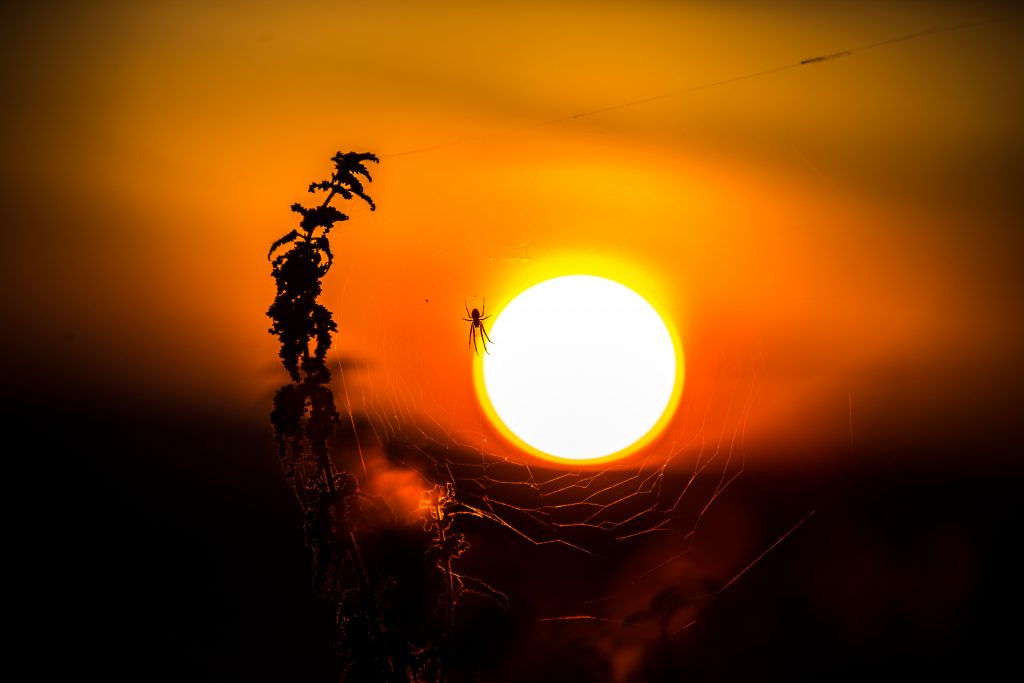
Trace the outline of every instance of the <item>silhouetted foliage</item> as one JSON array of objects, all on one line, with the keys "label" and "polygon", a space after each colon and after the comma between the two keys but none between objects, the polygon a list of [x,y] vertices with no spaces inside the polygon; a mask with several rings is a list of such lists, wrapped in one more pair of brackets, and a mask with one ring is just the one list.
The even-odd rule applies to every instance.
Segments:
[{"label": "silhouetted foliage", "polygon": [[305,543],[311,554],[312,586],[316,594],[333,606],[336,613],[338,668],[342,681],[443,682],[449,678],[456,606],[467,593],[485,596],[507,608],[507,598],[484,582],[455,572],[452,565],[470,546],[455,522],[460,515],[484,517],[480,510],[458,503],[452,483],[427,489],[420,507],[423,528],[402,527],[385,501],[364,491],[356,474],[335,469],[327,444],[341,421],[329,383],[332,377],[325,361],[337,328],[331,312],[319,302],[323,279],[334,261],[328,235],[335,224],[349,218],[330,203],[337,195],[346,200],[358,197],[375,209],[360,179],[372,180],[365,163],[379,161],[372,153],[337,153],[332,158],[335,168],[330,179],[309,184],[310,193],[327,192],[321,204],[309,208],[297,203],[290,208],[301,216],[299,225],[272,244],[268,256],[278,291],[267,313],[273,322],[269,332],[280,339],[280,359],[291,380],[276,392],[270,417],[284,474],[304,512]]},{"label": "silhouetted foliage", "polygon": [[[294,203],[290,209],[302,216],[299,230],[293,230],[272,244],[268,256],[272,264],[272,274],[277,284],[277,295],[267,314],[274,321],[270,330],[281,342],[280,356],[293,381],[325,385],[331,377],[324,361],[331,342],[331,333],[338,331],[330,311],[317,302],[322,290],[320,279],[327,273],[333,262],[328,236],[335,223],[348,220],[348,216],[329,204],[337,194],[347,200],[357,196],[365,200],[373,211],[375,205],[365,193],[357,176],[372,180],[364,162],[378,162],[376,155],[365,153],[339,153],[332,158],[336,168],[330,179],[309,185],[309,192],[323,191],[328,193],[320,205],[310,208]],[[281,248],[287,248],[279,256],[274,256]],[[312,352],[309,346],[315,340]]]}]

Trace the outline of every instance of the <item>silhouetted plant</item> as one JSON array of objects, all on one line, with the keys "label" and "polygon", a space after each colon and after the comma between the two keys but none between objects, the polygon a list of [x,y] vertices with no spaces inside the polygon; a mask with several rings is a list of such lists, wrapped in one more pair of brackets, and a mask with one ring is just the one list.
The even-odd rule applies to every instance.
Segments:
[{"label": "silhouetted plant", "polygon": [[277,286],[277,294],[267,313],[273,322],[269,332],[280,339],[280,357],[293,382],[278,390],[274,398],[271,420],[286,474],[307,511],[322,509],[321,501],[311,501],[308,495],[336,491],[335,479],[326,444],[340,418],[329,385],[331,376],[325,361],[332,335],[337,329],[332,313],[317,301],[322,291],[321,279],[330,269],[333,259],[328,236],[335,223],[348,220],[348,216],[329,204],[338,194],[346,200],[357,196],[365,200],[372,210],[376,207],[364,191],[359,176],[372,180],[365,166],[366,161],[379,162],[374,154],[338,152],[332,159],[336,168],[330,179],[310,184],[309,192],[323,191],[328,193],[320,205],[309,209],[296,202],[290,209],[302,216],[299,227],[273,243],[268,254]]},{"label": "silhouetted plant", "polygon": [[[390,507],[381,499],[364,492],[356,475],[334,467],[327,444],[341,420],[329,384],[332,376],[325,362],[337,326],[330,311],[319,302],[323,280],[334,260],[328,236],[335,224],[349,218],[330,203],[335,197],[363,199],[373,211],[375,205],[365,191],[361,179],[372,180],[365,163],[379,161],[372,153],[338,153],[331,157],[335,167],[330,179],[309,184],[310,193],[327,192],[320,205],[309,208],[297,203],[290,208],[301,216],[299,226],[272,244],[268,256],[278,291],[267,313],[273,322],[270,332],[280,340],[280,359],[291,380],[276,392],[270,417],[283,471],[303,510],[305,543],[311,554],[313,590],[335,608],[340,675],[344,681],[444,682],[449,675],[456,605],[465,594],[477,593],[507,606],[505,596],[481,581],[454,572],[453,563],[470,547],[455,521],[460,514],[484,518],[483,512],[457,502],[453,484],[439,485],[427,490],[420,508],[424,527],[403,533]],[[409,556],[403,560],[381,557],[380,546],[389,544]],[[362,549],[368,543],[378,550],[367,559]]]},{"label": "silhouetted plant", "polygon": [[[338,196],[346,200],[359,196],[374,210],[375,205],[365,192],[361,179],[372,180],[365,163],[379,161],[373,153],[337,153],[331,158],[335,168],[329,179],[309,184],[309,193],[326,192],[321,204],[309,208],[295,202],[290,209],[302,216],[298,226],[272,244],[268,254],[277,288],[275,299],[267,313],[273,323],[269,331],[280,340],[279,356],[292,381],[278,390],[274,396],[271,422],[283,470],[304,511],[305,542],[312,555],[312,579],[315,592],[338,608],[340,645],[344,655],[353,655],[359,644],[358,675],[369,680],[402,680],[381,652],[382,621],[372,604],[373,593],[355,533],[363,511],[363,497],[355,475],[334,470],[327,445],[340,419],[329,384],[332,377],[325,360],[337,327],[331,312],[318,301],[322,291],[321,281],[334,261],[328,236],[335,224],[349,218],[330,203]],[[363,617],[358,629],[353,628],[353,614]],[[355,643],[355,632],[369,643]]]}]

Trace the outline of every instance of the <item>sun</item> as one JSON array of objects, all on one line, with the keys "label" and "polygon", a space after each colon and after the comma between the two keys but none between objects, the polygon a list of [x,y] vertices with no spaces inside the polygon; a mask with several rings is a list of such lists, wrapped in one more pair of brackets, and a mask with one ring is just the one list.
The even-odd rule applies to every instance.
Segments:
[{"label": "sun", "polygon": [[477,391],[484,409],[501,432],[519,447],[536,455],[565,462],[594,463],[617,459],[636,451],[655,437],[670,418],[681,393],[683,373],[682,353],[671,327],[647,300],[622,283],[592,275],[568,275],[543,281],[521,292],[494,317],[488,332],[493,341],[477,367]]}]

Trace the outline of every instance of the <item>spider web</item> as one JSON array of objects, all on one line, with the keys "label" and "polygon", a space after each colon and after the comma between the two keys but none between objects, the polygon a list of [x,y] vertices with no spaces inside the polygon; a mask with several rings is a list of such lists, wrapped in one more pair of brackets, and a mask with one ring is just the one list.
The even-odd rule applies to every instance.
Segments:
[{"label": "spider web", "polygon": [[[701,620],[720,593],[729,590],[817,512],[812,510],[764,544],[721,567],[708,568],[700,546],[702,527],[716,506],[743,476],[747,463],[746,431],[765,371],[760,358],[751,353],[743,372],[732,372],[703,403],[682,400],[663,438],[634,458],[596,468],[563,466],[512,453],[496,442],[481,410],[476,426],[456,422],[456,397],[433,391],[418,376],[388,368],[388,358],[417,353],[417,346],[401,337],[390,318],[380,323],[381,352],[375,382],[353,381],[353,374],[371,374],[370,365],[335,360],[338,407],[353,429],[354,441],[340,457],[370,481],[382,470],[372,460],[384,461],[387,473],[406,473],[417,493],[437,483],[452,482],[458,500],[478,513],[462,528],[471,544],[459,567],[489,589],[508,596],[507,609],[532,625],[506,645],[525,671],[547,670],[565,655],[566,648],[580,649],[571,666],[595,661],[616,669],[610,680],[625,680],[662,661],[667,647],[685,647],[682,637]],[[526,578],[512,581],[503,566],[510,558]],[[723,409],[726,419],[708,419]]]},{"label": "spider web", "polygon": [[[333,440],[338,466],[359,474],[365,488],[384,499],[410,524],[418,523],[416,502],[434,485],[452,483],[457,500],[474,512],[464,528],[471,548],[460,561],[472,575],[510,596],[513,609],[524,600],[532,600],[531,619],[563,630],[605,628],[619,633],[624,625],[641,642],[651,641],[650,625],[662,619],[676,634],[693,624],[703,600],[730,586],[761,559],[760,548],[721,571],[692,558],[699,531],[720,500],[746,472],[746,428],[765,372],[760,350],[740,348],[718,352],[709,373],[717,379],[709,391],[688,393],[685,385],[676,412],[658,439],[635,456],[597,466],[579,466],[543,461],[520,452],[501,438],[472,394],[436,385],[428,369],[435,360],[418,340],[428,333],[415,322],[392,314],[363,318],[362,339],[369,340],[368,357],[346,354],[344,299],[354,269],[361,270],[358,250],[348,259],[339,259],[341,293],[325,292],[326,305],[338,311],[340,334],[331,361],[335,399],[348,431]],[[505,258],[469,253],[492,268],[532,275],[535,267],[543,271],[544,252],[540,248]],[[472,375],[473,350],[465,345],[469,323],[459,322],[452,353],[464,358],[464,381]],[[461,298],[457,302],[434,299],[430,315],[458,320],[466,316]],[[525,568],[523,577],[511,577],[487,558],[509,556]],[[681,591],[663,614],[660,594]],[[429,292],[429,272],[409,289]],[[393,307],[427,303],[391,297]],[[368,285],[364,278],[359,287],[390,287],[384,280]],[[603,654],[610,660],[619,646],[612,643]],[[383,279],[379,268],[367,268],[365,274]],[[430,248],[447,249],[440,241]]]},{"label": "spider web", "polygon": [[[609,463],[599,468],[571,466],[539,461],[526,454],[509,453],[510,447],[496,441],[481,409],[476,424],[455,423],[459,398],[430,390],[419,377],[391,366],[402,356],[418,356],[417,346],[406,339],[392,317],[383,317],[376,335],[381,349],[373,364],[334,357],[336,399],[353,437],[338,458],[371,478],[375,459],[386,461],[388,470],[412,472],[423,489],[442,482],[453,482],[460,501],[476,510],[482,522],[504,531],[525,549],[554,546],[597,561],[630,554],[635,548],[655,542],[666,551],[635,570],[640,580],[687,554],[706,514],[743,473],[746,466],[745,444],[747,421],[764,371],[759,358],[751,353],[743,372],[732,372],[733,381],[722,384],[701,404],[683,400],[661,439],[635,459]],[[591,612],[571,618],[602,618]],[[708,421],[713,410],[726,418]],[[374,377],[372,382],[352,379]]]}]

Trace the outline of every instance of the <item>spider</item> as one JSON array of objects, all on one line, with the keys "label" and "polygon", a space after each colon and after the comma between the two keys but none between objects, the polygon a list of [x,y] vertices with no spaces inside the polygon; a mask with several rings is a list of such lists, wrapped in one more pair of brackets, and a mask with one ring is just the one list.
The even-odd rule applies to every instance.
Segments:
[{"label": "spider", "polygon": [[[482,314],[479,310],[475,308],[470,312],[467,305],[464,300],[464,306],[468,317],[461,319],[472,324],[469,333],[469,344],[473,347],[475,352],[479,355],[479,351],[477,347],[477,329],[479,329],[480,337],[480,341],[483,346],[485,353],[490,353],[487,349],[487,342],[494,343],[488,336],[484,326],[483,321],[492,316]],[[486,302],[484,299],[483,306],[483,314],[486,310]]]}]

